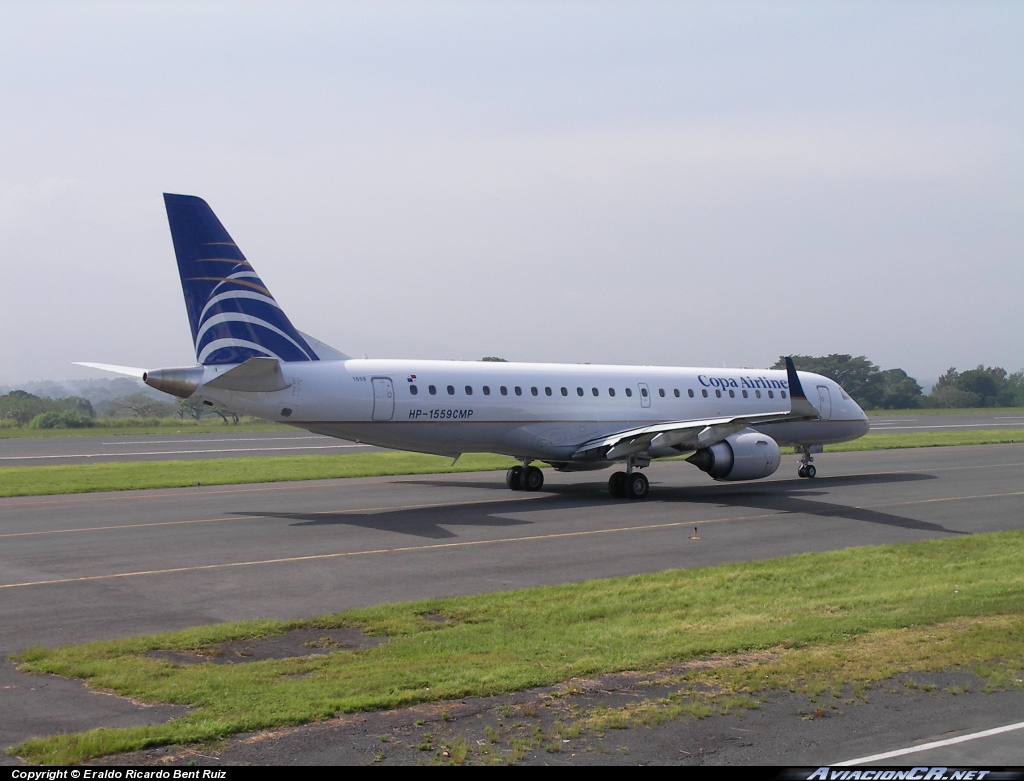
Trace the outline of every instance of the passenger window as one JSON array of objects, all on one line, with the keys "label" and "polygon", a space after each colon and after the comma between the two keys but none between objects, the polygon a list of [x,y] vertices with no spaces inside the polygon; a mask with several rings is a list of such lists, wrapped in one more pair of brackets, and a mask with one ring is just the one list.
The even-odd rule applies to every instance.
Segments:
[{"label": "passenger window", "polygon": [[483,393],[486,397],[490,395],[490,390],[489,386],[484,385],[482,388]]},{"label": "passenger window", "polygon": [[500,386],[500,394],[504,396],[508,394],[507,387],[505,386]]},{"label": "passenger window", "polygon": [[552,389],[549,387],[545,387],[545,393],[548,397],[552,395]]},{"label": "passenger window", "polygon": [[647,398],[648,394],[648,392],[646,388],[642,387],[640,389],[642,397]]},{"label": "passenger window", "polygon": [[430,395],[436,395],[436,388],[433,384],[428,386],[428,391]]},{"label": "passenger window", "polygon": [[692,398],[695,396],[693,389],[688,389],[687,392],[689,397]]},{"label": "passenger window", "polygon": [[473,394],[473,390],[471,386],[467,385],[465,388],[466,395],[469,396]]},{"label": "passenger window", "polygon": [[596,397],[599,395],[599,392],[597,388],[595,387],[593,388],[592,389],[592,394],[595,398]]},{"label": "passenger window", "polygon": [[774,398],[774,394],[772,390],[769,390],[768,393],[768,397],[770,398]]},{"label": "passenger window", "polygon": [[522,394],[522,390],[520,386],[515,386],[514,391],[516,396],[521,396]]},{"label": "passenger window", "polygon": [[708,393],[706,389],[702,389],[702,396],[706,398],[708,397]]},{"label": "passenger window", "polygon": [[447,387],[447,391],[448,395],[454,395],[455,391],[453,386],[452,385],[448,385]]},{"label": "passenger window", "polygon": [[780,395],[784,400],[786,397],[786,391],[780,391]]},{"label": "passenger window", "polygon": [[[679,389],[674,389],[674,395],[677,399],[678,398],[680,397],[680,393]],[[692,390],[690,394],[692,397]]]},{"label": "passenger window", "polygon": [[531,387],[531,392],[533,396],[537,396],[538,394],[538,389],[536,386],[532,386],[534,387]]},{"label": "passenger window", "polygon": [[734,390],[730,389],[729,392],[730,399],[731,398],[735,398],[735,394]]},{"label": "passenger window", "polygon": [[748,391],[744,389],[743,391],[742,389],[742,394],[743,398],[748,398]]},{"label": "passenger window", "polygon": [[661,397],[665,397],[665,393],[664,389],[659,389],[659,396]]},{"label": "passenger window", "polygon": [[563,387],[559,390],[561,390],[561,395],[564,397],[568,395],[568,391],[567,388]]},{"label": "passenger window", "polygon": [[720,389],[716,389],[715,392],[717,398],[721,398],[721,391]]},{"label": "passenger window", "polygon": [[414,396],[418,395],[418,390],[417,385],[413,384],[409,386],[410,393]]},{"label": "passenger window", "polygon": [[756,398],[761,398],[761,394],[760,390],[755,390],[755,394]]},{"label": "passenger window", "polygon": [[613,397],[615,396],[615,392],[614,388],[609,388],[608,390],[609,396]]},{"label": "passenger window", "polygon": [[626,388],[625,391],[625,393],[627,397],[631,397],[632,396],[632,392],[630,388]]},{"label": "passenger window", "polygon": [[577,387],[577,392],[578,396],[582,397],[584,395],[584,391],[582,387]]}]

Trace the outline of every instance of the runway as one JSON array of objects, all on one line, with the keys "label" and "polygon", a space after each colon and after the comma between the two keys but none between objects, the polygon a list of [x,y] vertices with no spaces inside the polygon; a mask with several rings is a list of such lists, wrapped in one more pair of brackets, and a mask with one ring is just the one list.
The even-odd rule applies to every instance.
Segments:
[{"label": "runway", "polygon": [[209,434],[186,433],[178,434],[101,436],[97,435],[44,438],[22,438],[0,439],[0,468],[14,466],[48,466],[112,462],[209,459],[251,457],[277,457],[295,455],[323,455],[380,451],[380,448],[330,438],[282,426],[279,431],[263,432],[245,432],[226,427],[223,433]]},{"label": "runway", "polygon": [[[283,426],[276,432],[248,432],[226,425],[223,432],[211,434],[107,435],[72,436],[49,438],[22,438],[0,439],[0,468],[8,466],[40,466],[111,462],[312,455],[373,452],[380,448],[330,438]],[[870,417],[871,433],[897,433],[1008,429],[1024,426],[1024,414],[983,412],[952,415],[929,415],[902,412],[887,416]]]},{"label": "runway", "polygon": [[[787,457],[776,476],[756,483],[718,484],[684,462],[652,464],[649,501],[610,500],[604,488],[608,472],[563,475],[549,471],[544,491],[535,494],[508,492],[500,473],[374,478],[0,500],[0,652],[6,655],[33,645],[66,644],[255,617],[298,618],[384,602],[463,594],[774,557],[795,553],[1020,528],[1024,520],[1024,444],[827,454],[816,459],[820,477],[812,481],[795,478],[796,457]],[[5,746],[19,736],[0,725]]]}]

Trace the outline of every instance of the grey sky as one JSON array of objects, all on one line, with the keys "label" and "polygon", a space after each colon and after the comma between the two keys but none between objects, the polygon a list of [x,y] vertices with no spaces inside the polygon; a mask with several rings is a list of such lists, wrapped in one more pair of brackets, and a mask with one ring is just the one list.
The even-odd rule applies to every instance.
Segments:
[{"label": "grey sky", "polygon": [[160,193],[189,193],[207,200],[298,327],[353,355],[664,364],[765,366],[784,353],[852,352],[931,381],[950,365],[1024,367],[1024,6],[1018,3],[205,3],[0,3],[0,383],[97,375],[68,363],[89,360],[152,367],[195,362]]}]

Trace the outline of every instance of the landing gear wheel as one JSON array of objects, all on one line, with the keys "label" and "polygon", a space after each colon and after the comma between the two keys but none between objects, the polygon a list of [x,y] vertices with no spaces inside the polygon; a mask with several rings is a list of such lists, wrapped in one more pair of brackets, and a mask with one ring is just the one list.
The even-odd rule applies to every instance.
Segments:
[{"label": "landing gear wheel", "polygon": [[808,465],[806,468],[806,477],[810,479],[815,478],[816,474],[816,468],[812,465]]},{"label": "landing gear wheel", "polygon": [[506,484],[508,488],[514,491],[522,490],[522,477],[523,467],[519,466],[516,466],[509,469],[506,474]]},{"label": "landing gear wheel", "polygon": [[608,489],[611,496],[617,498],[625,498],[625,492],[626,473],[620,471],[615,473],[609,478],[608,485]]},{"label": "landing gear wheel", "polygon": [[632,499],[643,499],[649,494],[649,482],[645,475],[636,471],[628,476],[625,483],[626,495]]},{"label": "landing gear wheel", "polygon": [[800,466],[797,473],[799,478],[808,478],[807,470],[806,466]]},{"label": "landing gear wheel", "polygon": [[542,471],[536,467],[531,466],[523,468],[520,480],[522,489],[526,491],[536,491],[540,490],[544,482],[544,476]]}]

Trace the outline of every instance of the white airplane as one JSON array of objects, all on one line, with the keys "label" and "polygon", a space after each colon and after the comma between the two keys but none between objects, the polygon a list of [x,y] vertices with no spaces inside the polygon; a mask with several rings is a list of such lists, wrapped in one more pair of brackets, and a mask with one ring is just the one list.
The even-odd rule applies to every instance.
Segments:
[{"label": "white airplane", "polygon": [[854,400],[833,380],[797,370],[787,357],[787,371],[529,363],[354,359],[297,330],[204,200],[192,196],[164,194],[198,365],[150,370],[93,363],[79,364],[139,377],[149,386],[173,395],[338,438],[395,449],[457,457],[464,452],[491,452],[511,456],[523,463],[508,470],[505,481],[511,490],[538,491],[545,475],[532,461],[544,462],[561,471],[585,471],[624,465],[608,479],[611,496],[639,499],[648,495],[648,479],[639,471],[656,458],[692,453],[687,460],[718,481],[760,479],[775,473],[780,464],[780,445],[793,445],[802,455],[798,476],[814,478],[813,456],[826,444],[856,439],[868,431],[867,417]]}]

